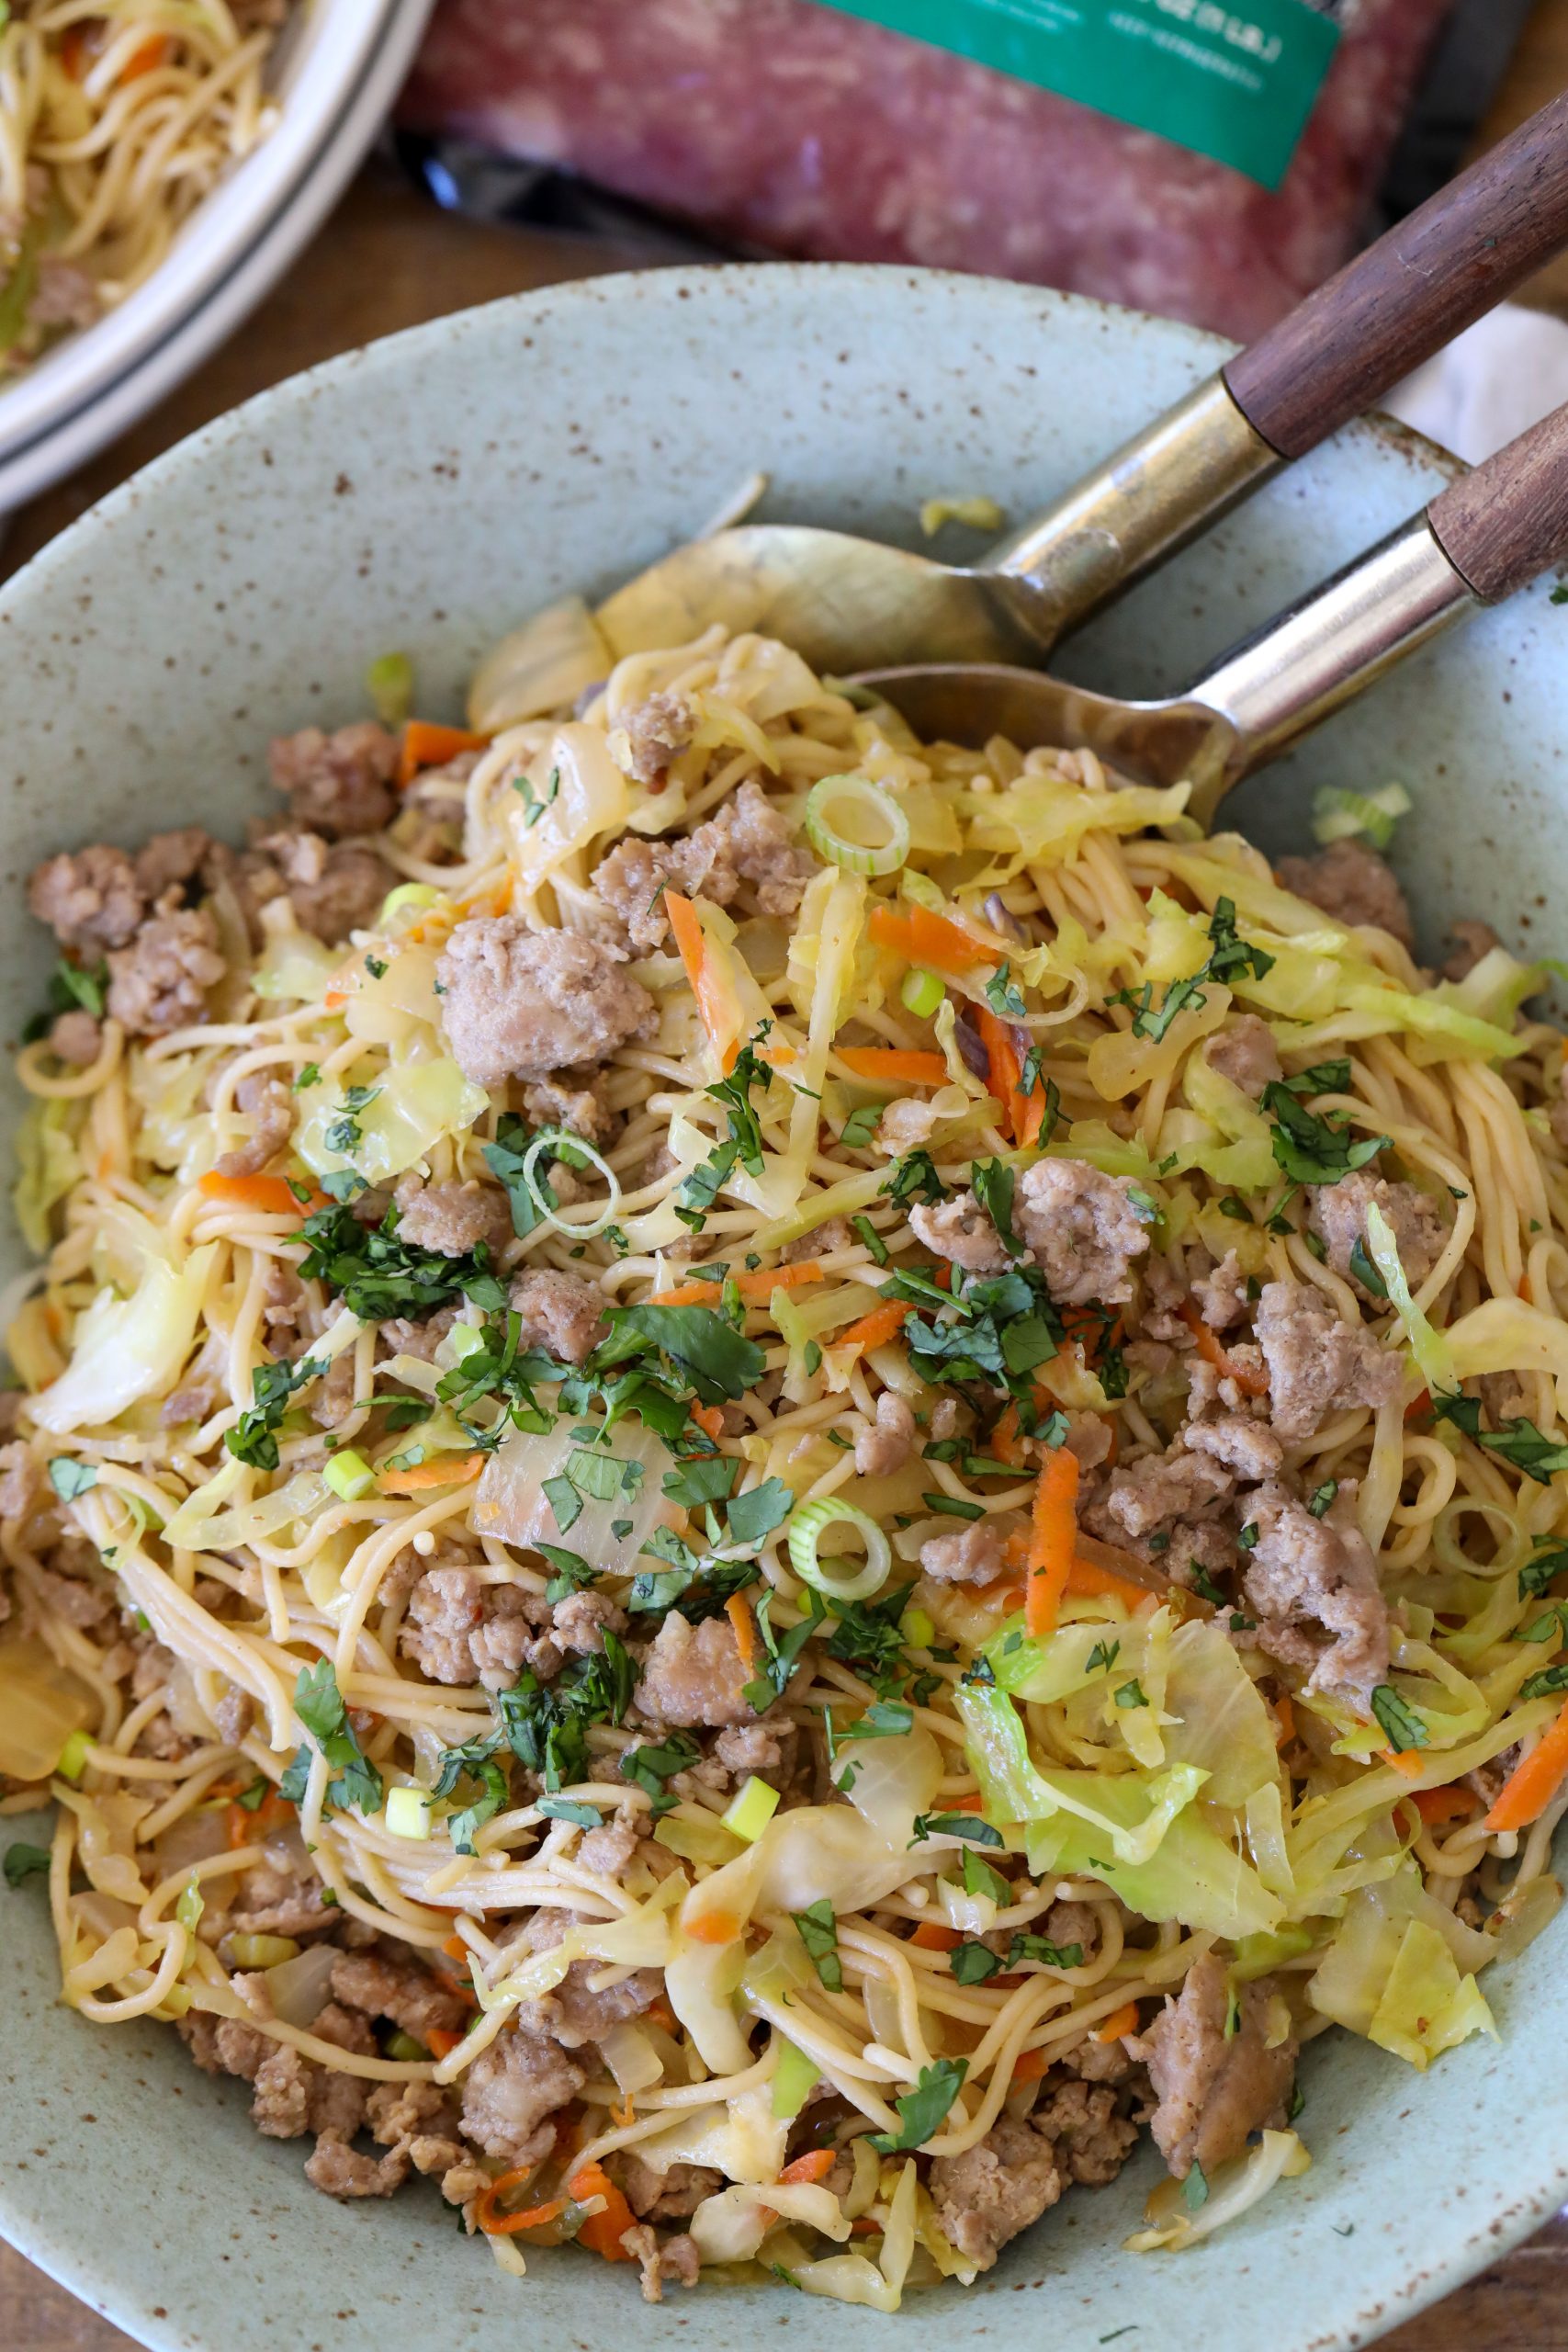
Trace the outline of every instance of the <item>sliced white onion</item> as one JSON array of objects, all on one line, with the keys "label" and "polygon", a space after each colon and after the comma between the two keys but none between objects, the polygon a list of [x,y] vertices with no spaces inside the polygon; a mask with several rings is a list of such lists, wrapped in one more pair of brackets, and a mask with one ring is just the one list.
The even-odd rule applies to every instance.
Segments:
[{"label": "sliced white onion", "polygon": [[626,2023],[615,2027],[605,2033],[598,2046],[622,2094],[635,2094],[662,2078],[665,2064],[645,2032],[636,2025]]},{"label": "sliced white onion", "polygon": [[282,2022],[299,2029],[309,2028],[327,2003],[332,1970],[341,1954],[336,1946],[327,1943],[310,1947],[266,1972],[266,1987],[275,2016]]},{"label": "sliced white onion", "polygon": [[803,824],[808,841],[823,859],[848,871],[873,876],[892,873],[904,865],[910,848],[910,831],[907,815],[891,794],[857,774],[825,776],[812,787],[806,803]]}]

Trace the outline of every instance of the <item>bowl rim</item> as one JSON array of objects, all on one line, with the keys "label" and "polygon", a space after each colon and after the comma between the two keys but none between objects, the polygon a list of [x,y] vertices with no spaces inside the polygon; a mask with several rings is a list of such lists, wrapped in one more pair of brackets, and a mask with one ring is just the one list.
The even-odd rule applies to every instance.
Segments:
[{"label": "bowl rim", "polygon": [[287,82],[279,119],[267,137],[223,177],[182,226],[164,261],[117,308],[42,356],[39,363],[0,389],[0,467],[72,422],[197,315],[257,239],[257,224],[270,222],[333,150],[344,124],[346,101],[374,68],[384,37],[403,17],[423,23],[434,0],[310,0],[298,65]]},{"label": "bowl rim", "polygon": [[[622,292],[659,281],[675,300],[721,284],[835,287],[849,294],[896,281],[972,295],[980,284],[993,301],[1098,321],[1127,318],[1152,328],[1201,361],[1216,368],[1235,346],[1205,330],[1058,289],[897,265],[779,261],[712,263],[615,272],[534,288],[426,321],[318,363],[229,410],[160,455],[62,531],[0,587],[0,622],[12,597],[73,559],[94,532],[132,513],[182,469],[219,461],[237,442],[262,435],[273,421],[315,403],[322,390],[355,381],[360,398],[405,368],[411,356],[437,338],[547,308],[577,312],[615,301]],[[1424,2310],[1529,2236],[1568,2194],[1567,2154],[1544,2174],[1538,2156],[1515,2158],[1517,2172],[1494,2183],[1378,2302],[1370,2305],[1354,2292],[1338,2296],[1328,2324],[1311,2334],[1311,2352],[1349,2352]],[[157,2352],[226,2352],[222,2340],[204,2326],[194,2332],[175,2312],[158,2313],[121,2299],[114,2278],[96,2271],[92,2246],[71,2218],[55,2211],[27,2211],[25,2178],[0,2166],[0,2233],[39,2268]],[[1402,421],[1374,410],[1344,428],[1346,434],[1451,474],[1468,470],[1461,459]],[[1522,2135],[1509,2135],[1498,2164],[1518,2148]]]}]

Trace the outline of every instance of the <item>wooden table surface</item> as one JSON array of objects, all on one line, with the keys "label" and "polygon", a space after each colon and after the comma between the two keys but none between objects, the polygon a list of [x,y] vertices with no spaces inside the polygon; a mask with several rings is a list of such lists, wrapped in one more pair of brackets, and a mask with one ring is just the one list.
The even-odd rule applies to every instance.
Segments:
[{"label": "wooden table surface", "polygon": [[[16,567],[121,480],[181,437],[273,381],[385,333],[511,292],[637,262],[637,256],[597,242],[481,226],[447,218],[411,193],[385,166],[370,165],[285,283],[216,356],[163,406],[81,472],[17,516],[0,547],[0,576]],[[1383,2340],[1384,2352],[1568,2352],[1568,2211],[1432,2311]],[[13,2250],[0,2243],[0,2352],[133,2352],[132,2339],[50,2281]],[[1568,0],[1540,0],[1510,76],[1487,122],[1487,136],[1500,136],[1568,83]],[[1568,314],[1567,254],[1531,287],[1527,299]]]}]

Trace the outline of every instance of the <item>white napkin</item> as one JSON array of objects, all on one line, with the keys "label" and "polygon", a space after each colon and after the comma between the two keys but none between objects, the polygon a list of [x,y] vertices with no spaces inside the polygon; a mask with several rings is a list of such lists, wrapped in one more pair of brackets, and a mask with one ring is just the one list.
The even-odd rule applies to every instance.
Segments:
[{"label": "white napkin", "polygon": [[1568,323],[1547,314],[1506,303],[1471,326],[1397,387],[1382,404],[1390,413],[1474,465],[1568,399]]}]

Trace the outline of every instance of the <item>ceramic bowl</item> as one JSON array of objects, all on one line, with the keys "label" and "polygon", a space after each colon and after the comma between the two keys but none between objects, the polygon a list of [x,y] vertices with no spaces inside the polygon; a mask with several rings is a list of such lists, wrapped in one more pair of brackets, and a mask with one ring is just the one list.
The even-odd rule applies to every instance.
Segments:
[{"label": "ceramic bowl", "polygon": [[[438,322],[278,388],[177,448],[74,526],[0,592],[0,791],[7,922],[0,934],[0,1022],[12,1036],[39,998],[52,949],[21,914],[25,874],[45,853],[100,836],[125,842],[193,818],[234,832],[260,805],[267,734],[359,714],[367,662],[394,646],[415,655],[424,711],[457,716],[466,673],[497,634],[569,587],[600,591],[697,527],[755,467],[772,479],[765,514],[841,525],[914,544],[923,499],[988,492],[1020,518],[1215,365],[1221,347],[1199,333],[1027,288],[888,270],[771,266],[601,278]],[[76,2291],[164,2352],[479,2352],[519,2338],[601,2352],[630,2326],[642,2343],[726,2352],[753,2326],[803,2348],[1085,2352],[1322,2352],[1365,2342],[1499,2253],[1562,2199],[1568,2172],[1568,1980],[1560,1930],[1486,1981],[1502,2038],[1472,2041],[1425,2074],[1337,2033],[1313,2043],[1302,2065],[1311,2171],[1198,2251],[1137,2256],[1122,2250],[1158,2166],[1147,2151],[1106,2191],[1076,2190],[974,2286],[911,2301],[897,2321],[775,2288],[705,2289],[644,2309],[625,2272],[569,2252],[532,2256],[525,2284],[502,2276],[428,2190],[345,2209],[305,2185],[299,2144],[260,2141],[245,2120],[245,2086],[200,2076],[164,2028],[94,2029],[57,2006],[55,1955],[37,1883],[0,1897],[7,1970],[0,2016],[0,2228]],[[1540,589],[1415,662],[1252,786],[1235,808],[1269,844],[1303,837],[1309,784],[1406,782],[1417,799],[1400,859],[1430,942],[1452,915],[1484,913],[1513,944],[1555,945],[1547,914],[1568,894],[1568,830],[1559,718],[1568,689],[1565,623]],[[1416,507],[1443,480],[1446,460],[1404,431],[1363,424],[1291,473],[1063,650],[1068,673],[1130,691],[1160,690]]]},{"label": "ceramic bowl", "polygon": [[182,380],[269,289],[337,198],[376,136],[411,62],[432,0],[312,0],[280,41],[268,74],[282,108],[273,133],[222,180],[185,225],[164,261],[131,295],[91,327],[51,346],[33,368],[0,387],[0,513],[9,511],[80,465]]}]

